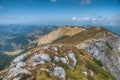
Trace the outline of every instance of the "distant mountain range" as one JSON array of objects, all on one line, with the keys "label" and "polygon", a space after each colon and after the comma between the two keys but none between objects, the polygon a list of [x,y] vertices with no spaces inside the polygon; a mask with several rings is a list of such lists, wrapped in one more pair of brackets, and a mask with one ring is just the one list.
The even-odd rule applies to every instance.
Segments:
[{"label": "distant mountain range", "polygon": [[[34,47],[36,44],[37,39],[41,36],[47,34],[57,28],[58,28],[58,26],[46,25],[47,26],[41,25],[40,26],[34,25],[24,25],[18,24],[15,24],[11,25],[0,25],[0,70],[6,68],[6,66],[8,66],[11,61],[17,56],[17,53],[19,56],[19,53],[24,53],[24,51],[29,47],[27,46],[31,47],[30,46]],[[16,55],[14,56],[9,56],[11,55]]]},{"label": "distant mountain range", "polygon": [[[78,79],[85,80],[120,80],[120,36],[102,27],[97,27],[93,26],[88,28],[71,26],[66,26],[58,28],[59,27],[57,27],[51,30],[48,34],[38,37],[36,42],[36,46],[29,48],[32,45],[28,45],[24,50],[24,52],[16,56],[14,56],[15,59],[11,62],[9,67],[4,70],[3,69],[0,73],[0,80],[80,80]],[[4,60],[3,63],[5,63]]]},{"label": "distant mountain range", "polygon": [[59,26],[53,26],[47,25],[49,26],[44,26],[40,25],[42,26],[28,25],[23,25],[18,24],[14,25],[1,25],[0,28],[0,51],[3,52],[14,52],[16,50],[22,49],[29,45],[33,43],[35,43],[38,38],[39,37],[48,33],[57,28]]}]

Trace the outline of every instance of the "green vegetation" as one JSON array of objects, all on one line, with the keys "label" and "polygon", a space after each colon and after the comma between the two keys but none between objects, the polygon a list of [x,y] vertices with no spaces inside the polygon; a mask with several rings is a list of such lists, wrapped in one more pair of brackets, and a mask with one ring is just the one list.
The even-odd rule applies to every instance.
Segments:
[{"label": "green vegetation", "polygon": [[66,36],[63,36],[52,42],[53,43],[54,43],[67,38],[71,36],[64,35]]},{"label": "green vegetation", "polygon": [[102,62],[94,58],[93,59],[95,62],[96,63],[100,66],[102,67],[103,66]]},{"label": "green vegetation", "polygon": [[0,70],[6,69],[10,64],[10,63],[14,58],[14,56],[9,56],[5,54],[1,53],[0,54]]},{"label": "green vegetation", "polygon": [[19,80],[25,80],[30,77],[30,75],[22,74],[18,75],[22,78]]},{"label": "green vegetation", "polygon": [[19,54],[15,56],[18,56],[27,52],[34,48],[38,47],[37,44],[38,43],[34,43],[32,44],[31,44],[25,48],[24,47],[23,51]]},{"label": "green vegetation", "polygon": [[[108,80],[106,79],[112,80],[116,80],[114,76],[113,76],[108,72],[100,67],[99,64],[97,64],[93,62],[87,62],[86,60],[86,67],[90,69],[102,78],[102,80]],[[90,78],[90,77],[89,76],[89,78]]]},{"label": "green vegetation", "polygon": [[79,50],[80,55],[84,55],[84,54],[83,50]]},{"label": "green vegetation", "polygon": [[59,80],[59,76],[54,77],[50,77],[46,71],[37,71],[37,76],[35,80]]},{"label": "green vegetation", "polygon": [[87,78],[89,80],[94,80],[92,76],[88,75]]},{"label": "green vegetation", "polygon": [[107,41],[106,42],[106,46],[107,44],[108,48],[112,50],[113,49]]},{"label": "green vegetation", "polygon": [[98,65],[95,64],[91,62],[86,62],[86,64],[87,68],[91,69],[93,72],[98,73],[100,72],[100,70],[98,66]]},{"label": "green vegetation", "polygon": [[38,46],[37,45],[36,43],[34,44],[29,45],[32,46],[28,48],[27,46],[21,53],[14,56],[7,55],[2,53],[1,51],[0,56],[0,70],[2,70],[8,68],[12,60],[18,56],[25,53],[34,48]]}]

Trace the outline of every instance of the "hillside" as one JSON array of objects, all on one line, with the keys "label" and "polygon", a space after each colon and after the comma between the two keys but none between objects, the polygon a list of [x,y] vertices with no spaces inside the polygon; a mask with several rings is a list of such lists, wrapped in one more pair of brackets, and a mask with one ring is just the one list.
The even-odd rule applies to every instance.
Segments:
[{"label": "hillside", "polygon": [[102,62],[105,68],[115,76],[117,80],[119,80],[120,78],[119,71],[120,73],[120,37],[117,35],[109,31],[108,30],[101,27],[91,27],[79,33],[72,36],[56,40],[56,41],[52,43],[55,44],[62,44],[60,43],[65,44],[75,46],[79,49],[84,49],[87,53],[88,54],[93,57]]},{"label": "hillside", "polygon": [[52,42],[58,39],[59,38],[63,37],[64,36],[71,36],[85,30],[85,28],[76,28],[64,26],[64,27],[59,28],[56,30],[55,30],[52,32],[44,36],[40,37],[38,41],[38,45],[47,44]]},{"label": "hillside", "polygon": [[100,60],[103,64],[105,68],[115,76],[117,80],[119,80],[120,78],[119,71],[120,73],[120,37],[117,35],[101,27],[91,27],[79,33],[69,37],[67,37],[63,39],[59,39],[56,41],[52,43],[55,44],[61,44],[59,43],[70,45],[75,46],[79,49],[83,49],[90,55],[98,60]]},{"label": "hillside", "polygon": [[8,68],[0,72],[0,76],[1,80],[120,80],[120,37],[117,35],[108,30],[101,27],[80,28],[66,27],[61,27],[63,28],[59,28],[40,38],[39,37],[38,47],[32,48],[28,50],[23,54],[19,56],[13,60]]},{"label": "hillside", "polygon": [[68,44],[75,45],[87,40],[94,39],[107,38],[108,37],[115,36],[117,35],[101,27],[91,27],[89,28],[85,28],[87,29],[83,31],[72,36],[64,38],[65,39],[61,38],[60,38],[53,42],[51,43],[57,43],[55,44],[59,43]]},{"label": "hillside", "polygon": [[33,49],[30,51],[20,56],[13,60],[9,68],[1,72],[0,71],[0,76],[1,80],[60,80],[75,80],[79,79],[84,80],[115,80],[115,78],[107,71],[102,68],[102,63],[86,54],[87,53],[83,50],[79,50],[76,48],[71,46],[61,45],[47,45],[49,46],[40,47]]}]

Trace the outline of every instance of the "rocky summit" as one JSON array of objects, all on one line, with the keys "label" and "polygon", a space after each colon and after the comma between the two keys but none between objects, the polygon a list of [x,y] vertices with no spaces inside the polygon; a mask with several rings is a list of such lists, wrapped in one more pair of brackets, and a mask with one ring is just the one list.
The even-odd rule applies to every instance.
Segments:
[{"label": "rocky summit", "polygon": [[[74,28],[73,27],[71,31],[69,26],[62,34],[59,30],[63,29],[61,28],[56,30],[44,36],[39,38],[38,43],[39,46],[30,50],[25,53],[24,53],[17,57],[13,60],[8,68],[0,72],[0,80],[120,80],[120,38],[118,35],[111,32],[101,27],[97,27],[83,28],[82,27],[80,31],[80,28]],[[60,36],[54,38],[54,36],[55,35],[57,35],[60,34]],[[52,35],[52,39],[48,39],[51,37]],[[56,34],[53,35],[53,33],[57,33]]]}]

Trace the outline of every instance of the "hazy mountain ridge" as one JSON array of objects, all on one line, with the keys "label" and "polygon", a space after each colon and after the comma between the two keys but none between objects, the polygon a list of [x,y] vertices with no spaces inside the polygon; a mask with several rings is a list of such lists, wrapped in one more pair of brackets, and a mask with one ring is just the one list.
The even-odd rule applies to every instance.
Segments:
[{"label": "hazy mountain ridge", "polygon": [[46,26],[44,26],[40,25],[42,26],[28,25],[21,25],[18,24],[14,25],[9,25],[3,26],[5,25],[0,26],[0,37],[1,35],[0,40],[0,48],[1,52],[5,53],[4,52],[4,51],[8,52],[6,51],[10,52],[24,48],[30,44],[35,42],[38,37],[46,34],[58,27],[59,26],[48,26],[50,25]]},{"label": "hazy mountain ridge", "polygon": [[[42,46],[44,43],[44,42],[39,44],[39,41],[38,43],[40,47],[37,47],[20,56],[19,56],[13,60],[9,68],[1,72],[0,71],[1,80],[7,80],[5,79],[12,80],[16,79],[20,80],[24,80],[28,79],[33,80],[43,80],[41,79],[48,80],[59,80],[57,79],[64,80],[71,80],[75,79],[88,80],[117,80],[115,79],[119,80],[120,78],[119,72],[120,70],[119,66],[120,66],[120,41],[120,37],[117,35],[101,27],[89,27],[91,28],[87,28],[84,30],[74,34],[74,35],[65,37],[65,35],[63,35],[59,37],[56,38],[46,45]],[[49,34],[47,34],[47,36],[49,35],[50,36],[52,32]],[[115,77],[115,78],[112,76],[113,74]],[[64,37],[62,38],[60,37]]]},{"label": "hazy mountain ridge", "polygon": [[[48,25],[44,26],[44,25],[37,26],[39,25],[27,25],[23,24],[25,25],[17,24],[13,24],[11,25],[0,25],[0,64],[1,62],[0,66],[0,70],[1,70],[8,67],[8,66],[13,59],[19,55],[19,53],[23,53],[29,49],[29,47],[34,47],[34,45],[35,45],[38,38],[39,37],[46,34],[55,29],[59,27],[58,26]],[[8,56],[10,55],[15,55],[13,56]],[[8,60],[9,58],[9,62]]]}]

